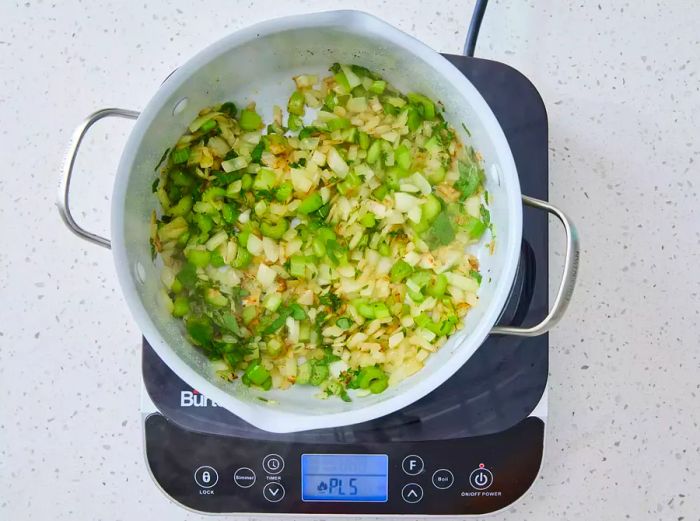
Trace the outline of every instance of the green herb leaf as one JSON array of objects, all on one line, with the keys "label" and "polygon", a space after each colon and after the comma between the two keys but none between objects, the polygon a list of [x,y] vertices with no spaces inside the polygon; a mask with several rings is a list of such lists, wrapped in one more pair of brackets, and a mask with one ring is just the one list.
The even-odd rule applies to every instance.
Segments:
[{"label": "green herb leaf", "polygon": [[334,293],[330,292],[326,294],[319,297],[320,303],[327,306],[331,308],[334,312],[338,310],[342,304],[342,299],[337,296]]},{"label": "green herb leaf", "polygon": [[158,169],[165,160],[167,158],[169,151],[170,153],[170,149],[168,146],[164,152],[156,166],[155,165],[154,171],[157,171]]},{"label": "green herb leaf", "polygon": [[459,179],[455,182],[454,187],[461,193],[460,200],[463,201],[475,193],[479,186],[481,181],[478,168],[476,164],[469,164],[461,161],[458,163],[459,173]]},{"label": "green herb leaf", "polygon": [[251,154],[251,162],[254,163],[260,164],[262,154],[265,148],[263,141],[261,140],[255,147],[252,151]]},{"label": "green herb leaf", "polygon": [[445,211],[441,211],[424,234],[423,238],[431,249],[450,244],[455,239],[455,232],[451,222],[446,212]]}]

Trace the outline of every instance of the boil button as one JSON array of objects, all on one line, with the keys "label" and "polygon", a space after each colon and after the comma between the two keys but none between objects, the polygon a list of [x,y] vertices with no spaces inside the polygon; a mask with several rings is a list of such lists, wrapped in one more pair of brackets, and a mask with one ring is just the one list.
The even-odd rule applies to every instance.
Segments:
[{"label": "boil button", "polygon": [[454,481],[454,475],[450,470],[446,469],[439,469],[433,473],[432,478],[432,482],[435,487],[439,489],[447,489],[453,485]]}]

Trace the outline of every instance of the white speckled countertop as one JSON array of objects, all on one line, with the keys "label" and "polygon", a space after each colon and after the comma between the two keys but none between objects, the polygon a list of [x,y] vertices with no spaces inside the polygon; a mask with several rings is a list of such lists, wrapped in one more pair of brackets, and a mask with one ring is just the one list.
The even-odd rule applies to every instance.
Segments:
[{"label": "white speckled countertop", "polygon": [[[583,247],[579,287],[567,317],[551,336],[550,407],[547,450],[542,474],[525,498],[512,509],[491,519],[634,520],[700,520],[700,223],[698,189],[700,106],[700,4],[692,0],[667,2],[581,2],[550,0],[490,3],[476,54],[511,64],[529,76],[544,97],[550,120],[550,198],[568,211],[579,227]],[[429,2],[317,1],[281,2],[179,1],[155,8],[153,3],[32,1],[0,4],[0,154],[4,164],[0,177],[0,297],[0,519],[80,520],[202,519],[171,504],[153,484],[143,461],[139,415],[140,336],[120,295],[109,252],[76,239],[62,224],[54,205],[59,166],[71,132],[86,114],[103,106],[141,109],[166,75],[202,47],[228,33],[269,16],[342,7],[370,10],[441,51],[457,53],[461,50],[473,2],[458,0],[434,9]],[[77,199],[95,201],[78,207],[78,217],[106,231],[111,178],[130,123],[109,121],[94,132],[78,166]],[[560,260],[561,240],[553,225],[551,253],[555,269]]]}]

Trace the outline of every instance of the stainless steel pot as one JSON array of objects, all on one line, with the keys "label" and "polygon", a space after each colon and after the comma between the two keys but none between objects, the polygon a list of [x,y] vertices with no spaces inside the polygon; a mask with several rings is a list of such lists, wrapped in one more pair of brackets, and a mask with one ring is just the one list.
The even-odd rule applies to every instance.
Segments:
[{"label": "stainless steel pot", "polygon": [[[550,330],[564,314],[574,288],[579,252],[576,231],[564,213],[551,204],[522,195],[513,158],[505,136],[491,110],[474,86],[439,54],[399,30],[368,14],[348,10],[282,18],[265,22],[232,34],[202,51],[169,76],[142,112],[110,108],[94,112],[75,132],[64,171],[59,202],[60,213],[72,232],[96,244],[112,248],[117,274],[127,302],[140,329],[159,355],[181,378],[219,404],[255,426],[274,432],[287,432],[352,424],[391,413],[421,398],[445,381],[477,350],[488,334],[535,336]],[[470,127],[472,144],[484,157],[492,220],[498,232],[497,246],[493,255],[480,247],[479,259],[482,271],[489,274],[479,293],[480,303],[467,316],[465,326],[431,357],[421,371],[383,393],[348,402],[316,399],[313,390],[304,386],[265,393],[266,402],[256,399],[259,392],[235,382],[229,383],[216,376],[208,359],[186,341],[179,323],[158,304],[159,268],[150,258],[148,218],[158,202],[151,192],[153,169],[164,149],[172,145],[201,108],[230,99],[246,101],[254,99],[269,120],[273,104],[284,105],[291,77],[302,72],[324,73],[331,62],[358,63],[379,72],[400,89],[421,91],[444,103],[446,117],[457,129],[463,121]],[[494,327],[507,300],[518,263],[522,229],[522,203],[553,213],[563,224],[566,235],[566,255],[562,281],[550,313],[542,322],[530,328]],[[75,159],[83,137],[95,122],[110,115],[136,120],[118,167],[112,202],[112,241],[83,229],[73,219],[69,206],[70,184]]]}]

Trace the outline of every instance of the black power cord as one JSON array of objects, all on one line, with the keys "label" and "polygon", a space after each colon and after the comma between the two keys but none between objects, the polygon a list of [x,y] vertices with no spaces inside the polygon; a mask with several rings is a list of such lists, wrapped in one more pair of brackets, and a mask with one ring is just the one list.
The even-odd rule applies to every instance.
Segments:
[{"label": "black power cord", "polygon": [[488,2],[488,0],[476,0],[472,17],[468,31],[464,49],[464,55],[471,57],[473,57],[480,28]]}]

